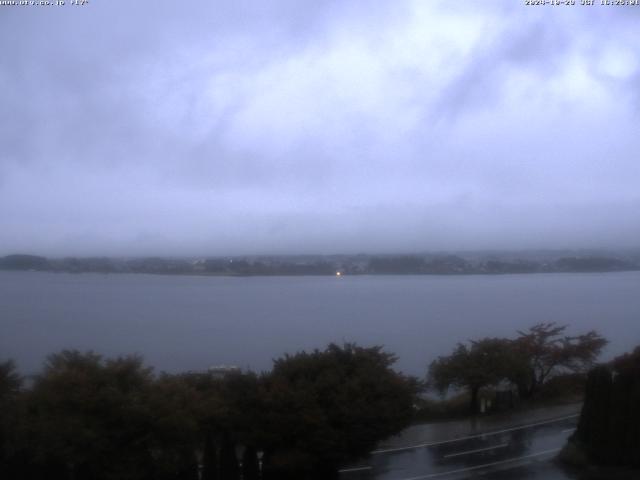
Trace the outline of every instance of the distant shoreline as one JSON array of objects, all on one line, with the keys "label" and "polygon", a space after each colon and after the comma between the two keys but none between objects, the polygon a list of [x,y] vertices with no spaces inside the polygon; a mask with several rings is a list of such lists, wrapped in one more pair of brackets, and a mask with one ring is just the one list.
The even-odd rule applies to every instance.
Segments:
[{"label": "distant shoreline", "polygon": [[[324,274],[224,274],[193,273],[191,272],[181,273],[141,272],[111,272],[89,271],[78,272],[45,270],[26,270],[6,269],[0,268],[0,272],[33,273],[47,273],[65,275],[111,275],[115,276],[122,275],[145,275],[171,277],[221,278],[312,278],[322,277],[327,278],[336,277],[336,275]],[[513,273],[392,273],[370,273],[348,274],[343,275],[340,277],[435,277],[496,276],[525,275],[529,276],[542,275],[583,274],[627,273],[640,272],[640,268],[629,270],[577,271],[533,272]]]},{"label": "distant shoreline", "polygon": [[507,253],[481,256],[435,255],[332,255],[229,257],[216,257],[185,259],[161,257],[146,257],[126,259],[105,257],[71,257],[56,259],[33,255],[17,254],[0,257],[0,271],[36,271],[58,273],[148,274],[239,277],[328,276],[383,275],[494,275],[548,273],[595,273],[640,271],[640,256],[608,255],[555,256],[551,254],[544,255],[524,252],[519,258]]}]

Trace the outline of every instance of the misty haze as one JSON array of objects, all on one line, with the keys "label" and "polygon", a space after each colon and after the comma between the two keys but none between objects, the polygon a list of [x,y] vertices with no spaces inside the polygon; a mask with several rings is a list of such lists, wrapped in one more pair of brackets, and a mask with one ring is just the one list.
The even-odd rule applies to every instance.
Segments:
[{"label": "misty haze", "polygon": [[0,267],[0,477],[10,480],[197,480],[408,480],[444,478],[631,480],[640,476],[636,447],[640,442],[640,131],[640,6],[637,0],[498,0],[486,2],[328,0],[323,2],[278,0],[163,2],[111,0],[1,1],[0,6]]},{"label": "misty haze", "polygon": [[637,9],[524,8],[520,3],[492,1],[492,5],[455,5],[445,2],[327,2],[312,5],[295,2],[202,2],[183,8],[171,3],[97,1],[80,8],[2,8],[0,36],[9,47],[0,58],[1,149],[0,176],[0,255],[21,252],[48,255],[220,255],[264,253],[343,253],[506,248],[636,247],[640,232],[638,97]]}]

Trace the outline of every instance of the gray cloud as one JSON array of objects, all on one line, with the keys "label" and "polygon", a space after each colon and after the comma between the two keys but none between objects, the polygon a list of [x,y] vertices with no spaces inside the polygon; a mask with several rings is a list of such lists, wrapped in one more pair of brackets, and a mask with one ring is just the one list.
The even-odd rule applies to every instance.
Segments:
[{"label": "gray cloud", "polygon": [[209,2],[131,2],[97,0],[85,7],[1,7],[0,39],[7,48],[0,59],[0,254],[28,250],[47,254],[208,253],[375,251],[476,248],[635,246],[640,235],[638,146],[639,52],[636,29],[638,9],[576,8],[528,8],[507,1],[462,8],[446,2]]}]

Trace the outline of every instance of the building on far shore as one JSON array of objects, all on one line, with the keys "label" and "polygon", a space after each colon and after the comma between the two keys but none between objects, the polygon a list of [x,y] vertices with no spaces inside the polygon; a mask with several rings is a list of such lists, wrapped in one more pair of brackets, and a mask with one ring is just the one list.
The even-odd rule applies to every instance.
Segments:
[{"label": "building on far shore", "polygon": [[208,372],[213,378],[218,379],[222,379],[230,374],[237,374],[241,373],[241,368],[236,366],[230,365],[217,365],[209,367]]}]

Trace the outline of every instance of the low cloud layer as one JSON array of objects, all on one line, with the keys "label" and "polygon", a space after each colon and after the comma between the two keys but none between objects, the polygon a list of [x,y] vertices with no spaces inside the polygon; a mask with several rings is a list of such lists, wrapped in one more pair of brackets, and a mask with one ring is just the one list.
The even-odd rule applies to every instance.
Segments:
[{"label": "low cloud layer", "polygon": [[529,7],[509,1],[452,6],[451,2],[386,2],[335,1],[323,2],[134,2],[94,0],[84,7],[0,7],[0,190],[0,255],[23,250],[47,255],[214,254],[446,250],[488,248],[636,247],[640,236],[640,134],[640,48],[637,31],[640,7]]}]

